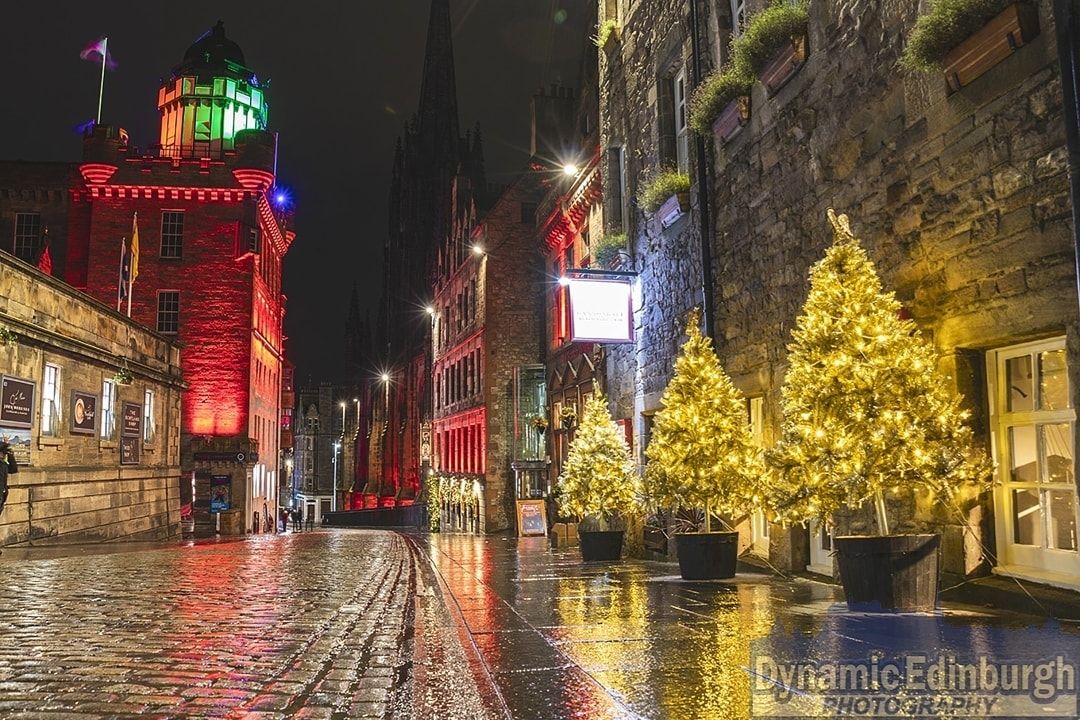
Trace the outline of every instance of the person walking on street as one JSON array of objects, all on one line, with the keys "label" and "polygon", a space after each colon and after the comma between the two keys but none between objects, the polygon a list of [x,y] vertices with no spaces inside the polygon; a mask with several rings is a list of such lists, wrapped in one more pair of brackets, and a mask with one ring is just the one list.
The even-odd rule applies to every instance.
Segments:
[{"label": "person walking on street", "polygon": [[9,475],[18,472],[18,467],[9,443],[6,441],[0,441],[0,515],[2,513],[8,497],[9,487],[8,488]]}]

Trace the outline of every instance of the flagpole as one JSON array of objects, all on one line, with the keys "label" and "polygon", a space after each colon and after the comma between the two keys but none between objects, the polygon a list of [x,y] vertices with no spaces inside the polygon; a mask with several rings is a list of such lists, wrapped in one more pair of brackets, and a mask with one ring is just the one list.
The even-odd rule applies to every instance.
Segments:
[{"label": "flagpole", "polygon": [[98,104],[96,124],[100,124],[101,116],[103,88],[106,67],[107,53],[107,45],[108,39],[106,36],[103,40],[102,53],[102,59],[101,76],[99,88],[99,100]]},{"label": "flagpole", "polygon": [[133,219],[133,229],[131,253],[129,260],[129,264],[127,308],[127,316],[131,318],[131,312],[133,293],[133,285],[136,278],[137,270],[137,254],[138,250],[137,243],[138,236],[137,225],[137,211],[135,211]]},{"label": "flagpole", "polygon": [[130,319],[131,315],[131,311],[133,290],[133,279],[129,279],[128,284],[127,311],[127,315]]},{"label": "flagpole", "polygon": [[126,244],[126,238],[122,238],[118,279],[117,302],[117,312],[120,312],[122,307],[122,289],[124,280],[123,275],[123,269]]}]

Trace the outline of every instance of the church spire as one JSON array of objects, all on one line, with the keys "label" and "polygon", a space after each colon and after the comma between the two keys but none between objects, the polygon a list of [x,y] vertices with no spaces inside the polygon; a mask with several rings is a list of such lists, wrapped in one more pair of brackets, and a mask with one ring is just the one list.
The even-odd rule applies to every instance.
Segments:
[{"label": "church spire", "polygon": [[419,134],[432,146],[428,149],[455,152],[459,136],[451,21],[449,0],[432,0],[427,39],[418,113]]}]

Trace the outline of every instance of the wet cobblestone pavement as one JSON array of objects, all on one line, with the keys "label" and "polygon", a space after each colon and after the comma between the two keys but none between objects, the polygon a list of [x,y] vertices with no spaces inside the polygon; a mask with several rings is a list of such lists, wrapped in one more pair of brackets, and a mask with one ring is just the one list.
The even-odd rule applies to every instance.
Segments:
[{"label": "wet cobblestone pavement", "polygon": [[[514,718],[533,720],[575,718],[659,718],[715,720],[806,715],[834,717],[796,696],[779,703],[767,682],[764,692],[752,692],[752,678],[761,656],[790,660],[864,658],[876,653],[939,653],[1032,661],[1061,652],[1080,660],[1080,634],[1076,628],[1025,616],[1010,616],[979,608],[948,606],[936,615],[875,615],[848,612],[839,587],[819,582],[747,573],[725,582],[689,583],[682,581],[675,564],[628,561],[617,563],[582,563],[576,549],[551,550],[544,538],[475,537],[445,534],[419,538],[453,597],[452,607],[466,622],[472,639]],[[1035,709],[1045,717],[1077,717],[1075,690],[1056,706]]]},{"label": "wet cobblestone pavement", "polygon": [[[0,559],[0,718],[176,717],[285,718],[330,718],[489,717],[493,700],[478,693],[449,615],[425,578],[430,572],[403,538],[387,531],[344,531],[256,537],[242,542],[165,547],[142,551],[56,555],[56,551],[6,552]],[[414,670],[433,686],[414,696]]]}]

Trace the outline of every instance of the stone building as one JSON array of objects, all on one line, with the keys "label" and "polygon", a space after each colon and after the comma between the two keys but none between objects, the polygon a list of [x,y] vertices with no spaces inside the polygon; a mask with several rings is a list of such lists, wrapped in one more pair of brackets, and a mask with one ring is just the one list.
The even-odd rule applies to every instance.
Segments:
[{"label": "stone building", "polygon": [[293,476],[294,493],[289,506],[303,508],[305,518],[313,517],[315,524],[321,524],[324,514],[343,508],[343,492],[351,487],[346,463],[342,453],[344,428],[352,426],[353,403],[346,399],[347,387],[326,383],[313,387],[301,387],[297,393],[296,424],[294,435]]},{"label": "stone building", "polygon": [[485,213],[478,214],[470,180],[461,174],[454,183],[454,213],[449,233],[440,249],[432,310],[434,414],[433,434],[437,471],[465,482],[468,497],[448,509],[449,525],[478,532],[492,532],[514,528],[515,462],[539,459],[541,444],[526,423],[542,409],[543,377],[541,362],[541,272],[535,237],[535,217],[539,191],[536,173],[520,174]]},{"label": "stone building", "polygon": [[28,263],[38,265],[47,247],[51,274],[62,279],[66,277],[67,238],[70,231],[69,224],[80,222],[73,215],[74,188],[81,184],[77,163],[50,162],[0,161],[0,250],[8,252]]},{"label": "stone building", "polygon": [[272,528],[278,504],[284,300],[281,288],[281,262],[293,240],[289,213],[273,194],[276,138],[267,128],[267,97],[237,44],[227,38],[220,23],[194,43],[158,90],[157,104],[161,117],[159,141],[146,151],[136,148],[122,129],[98,125],[87,134],[74,203],[83,222],[69,233],[66,279],[104,303],[118,303],[118,265],[121,239],[131,237],[137,216],[140,253],[130,308],[132,319],[181,341],[187,389],[183,396],[182,468],[195,478],[196,529],[233,533],[260,532]]},{"label": "stone building", "polygon": [[9,476],[10,497],[0,517],[0,545],[68,543],[119,540],[160,540],[180,535],[180,399],[183,388],[179,347],[169,338],[149,330],[5,252],[0,253],[0,328],[6,336],[0,347],[0,437],[12,443],[20,466],[18,474]]},{"label": "stone building", "polygon": [[[707,137],[706,165],[714,338],[721,360],[747,396],[766,445],[776,439],[790,330],[806,296],[808,271],[830,242],[825,209],[847,213],[888,288],[895,289],[906,310],[943,355],[943,366],[966,396],[979,440],[998,462],[994,492],[969,498],[954,512],[914,496],[890,501],[905,530],[923,528],[944,534],[944,570],[959,577],[992,571],[1070,587],[1080,586],[1075,453],[1078,323],[1066,138],[1053,2],[1035,2],[1040,32],[984,74],[953,91],[942,73],[903,73],[896,64],[922,5],[916,0],[811,2],[806,61],[781,88],[752,87],[750,121],[728,140]],[[644,160],[655,161],[671,138],[665,107],[682,98],[677,86],[694,48],[682,3],[611,1],[600,14],[621,19],[622,35],[601,58],[601,101],[605,148],[620,144],[620,120],[652,129],[629,144],[644,142]],[[807,567],[830,573],[829,525],[845,532],[866,525],[859,513],[850,517],[826,518],[806,531],[772,527],[771,560],[790,571]],[[764,1],[734,1],[698,7],[700,62],[706,70],[727,60],[729,30],[764,6]],[[638,242],[654,237],[640,272],[644,306],[649,307],[650,287],[666,287],[647,274],[651,264],[674,270],[682,262],[664,254],[669,232],[636,213]],[[670,354],[679,331],[665,317],[647,323],[666,335],[654,339]],[[675,314],[698,301],[692,286],[675,284]],[[638,367],[645,399],[658,387],[647,365]],[[702,187],[693,171],[692,205],[701,209]],[[679,253],[693,259],[697,247],[690,243]],[[640,172],[630,160],[631,187]]]}]

